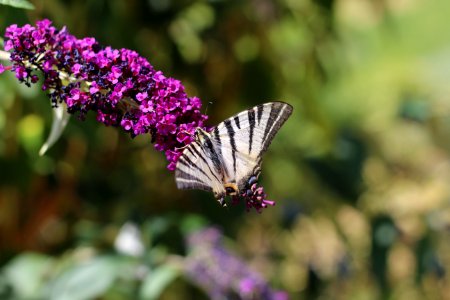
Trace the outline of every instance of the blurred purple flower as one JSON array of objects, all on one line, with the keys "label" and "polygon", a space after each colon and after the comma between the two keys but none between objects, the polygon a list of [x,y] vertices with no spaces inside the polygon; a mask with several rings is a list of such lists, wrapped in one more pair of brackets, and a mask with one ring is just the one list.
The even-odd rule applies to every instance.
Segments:
[{"label": "blurred purple flower", "polygon": [[240,259],[225,249],[222,244],[222,235],[220,231],[215,228],[208,228],[191,234],[187,239],[187,244],[189,253],[185,261],[185,274],[190,281],[205,291],[211,299],[235,299],[288,300],[287,293],[280,291],[274,291],[268,284],[259,274],[252,270]]},{"label": "blurred purple flower", "polygon": [[[65,102],[69,113],[78,115],[83,120],[88,111],[93,111],[97,115],[96,119],[105,125],[121,127],[133,137],[150,133],[156,150],[164,152],[169,162],[168,169],[175,170],[177,160],[181,155],[184,146],[193,143],[195,128],[209,129],[203,124],[207,117],[200,112],[202,103],[198,97],[188,97],[183,86],[179,80],[165,77],[161,71],[156,71],[150,63],[134,51],[126,49],[113,49],[109,47],[102,47],[93,37],[78,39],[69,33],[64,26],[60,31],[52,26],[49,20],[37,21],[36,26],[27,24],[21,27],[14,24],[6,28],[4,49],[9,52],[12,65],[7,67],[0,65],[0,73],[9,70],[13,71],[19,81],[29,86],[39,81],[35,71],[41,71],[44,79],[41,90],[46,90],[54,108]],[[263,189],[253,184],[250,188],[232,199],[234,204],[244,199],[247,209],[255,208],[259,212],[269,205],[274,205],[273,201],[267,200]]]}]

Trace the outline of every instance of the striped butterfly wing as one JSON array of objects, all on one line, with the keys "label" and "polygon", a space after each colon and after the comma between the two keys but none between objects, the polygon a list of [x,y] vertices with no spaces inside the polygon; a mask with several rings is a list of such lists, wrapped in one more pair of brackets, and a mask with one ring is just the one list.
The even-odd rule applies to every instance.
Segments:
[{"label": "striped butterfly wing", "polygon": [[208,191],[216,191],[222,189],[222,180],[218,166],[211,157],[215,153],[203,143],[197,140],[193,142],[185,148],[177,163],[176,168],[175,175],[177,187],[180,189],[198,189]]},{"label": "striped butterfly wing", "polygon": [[247,183],[249,178],[253,176],[259,177],[262,155],[267,149],[276,134],[280,128],[292,113],[293,109],[291,105],[281,102],[271,102],[256,106],[248,110],[235,115],[221,123],[210,133],[215,147],[221,149],[221,154],[224,164],[223,168],[228,182],[233,182],[237,184],[239,190],[243,189]]}]

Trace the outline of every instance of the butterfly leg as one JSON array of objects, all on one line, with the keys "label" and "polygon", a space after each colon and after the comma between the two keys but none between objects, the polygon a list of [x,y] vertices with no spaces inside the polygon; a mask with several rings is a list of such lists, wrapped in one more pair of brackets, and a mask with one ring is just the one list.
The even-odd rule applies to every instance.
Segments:
[{"label": "butterfly leg", "polygon": [[223,207],[227,207],[227,204],[225,200],[225,197],[224,197],[217,199],[218,203]]}]

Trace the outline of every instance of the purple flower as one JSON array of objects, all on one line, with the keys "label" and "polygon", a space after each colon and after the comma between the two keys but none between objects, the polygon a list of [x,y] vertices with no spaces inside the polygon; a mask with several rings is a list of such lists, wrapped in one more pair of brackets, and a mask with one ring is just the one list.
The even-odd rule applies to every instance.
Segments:
[{"label": "purple flower", "polygon": [[80,74],[80,71],[82,67],[80,64],[77,63],[73,65],[72,70],[73,74],[76,75]]},{"label": "purple flower", "polygon": [[98,82],[93,81],[89,90],[90,94],[94,94],[98,92],[99,92],[100,88],[98,84],[96,83]]},{"label": "purple flower", "polygon": [[143,92],[145,93],[138,93],[136,96],[136,100],[140,102],[145,101],[143,100],[147,99],[148,95],[147,92]]},{"label": "purple flower", "polygon": [[243,278],[239,283],[239,291],[241,295],[249,296],[252,295],[252,294],[256,288],[255,282],[252,280],[248,278]]},{"label": "purple flower", "polygon": [[190,281],[205,291],[211,299],[227,299],[232,297],[232,295],[238,295],[238,299],[287,300],[289,296],[284,292],[272,290],[267,282],[259,274],[252,270],[240,259],[224,248],[222,244],[222,235],[220,231],[215,228],[208,228],[191,234],[187,239],[187,245],[189,253],[185,261],[185,274]]},{"label": "purple flower", "polygon": [[276,201],[268,200],[267,196],[264,191],[263,187],[258,187],[256,181],[250,185],[250,187],[245,190],[241,191],[240,194],[232,197],[232,204],[236,205],[240,203],[241,199],[244,199],[247,211],[250,211],[253,207],[259,213],[261,213],[263,209],[269,206],[274,206]]}]

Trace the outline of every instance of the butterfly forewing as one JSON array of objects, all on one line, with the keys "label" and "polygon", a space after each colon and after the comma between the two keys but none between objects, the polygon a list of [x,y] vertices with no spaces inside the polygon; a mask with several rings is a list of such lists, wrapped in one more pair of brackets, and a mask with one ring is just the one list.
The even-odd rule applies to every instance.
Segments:
[{"label": "butterfly forewing", "polygon": [[225,167],[229,179],[237,183],[240,189],[250,176],[258,175],[261,161],[261,157],[268,147],[281,126],[292,113],[292,107],[288,104],[280,102],[272,102],[259,105],[231,117],[218,125],[211,133],[215,141],[220,141]]}]

